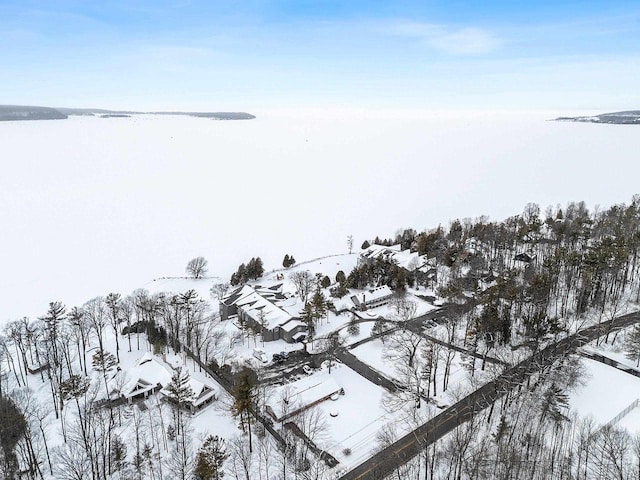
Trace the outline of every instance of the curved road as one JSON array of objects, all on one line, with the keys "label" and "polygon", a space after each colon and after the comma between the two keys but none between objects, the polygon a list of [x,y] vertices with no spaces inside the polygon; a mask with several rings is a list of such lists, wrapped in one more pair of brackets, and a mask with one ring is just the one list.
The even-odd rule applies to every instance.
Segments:
[{"label": "curved road", "polygon": [[342,476],[339,480],[382,480],[392,473],[397,467],[406,463],[424,450],[425,446],[430,445],[491,404],[514,387],[522,383],[528,376],[553,363],[557,358],[565,355],[607,333],[624,328],[640,321],[640,311],[618,317],[612,321],[586,328],[555,343],[539,351],[527,359],[504,371],[498,378],[486,384],[413,431],[407,434],[388,447],[375,454],[366,461]]}]

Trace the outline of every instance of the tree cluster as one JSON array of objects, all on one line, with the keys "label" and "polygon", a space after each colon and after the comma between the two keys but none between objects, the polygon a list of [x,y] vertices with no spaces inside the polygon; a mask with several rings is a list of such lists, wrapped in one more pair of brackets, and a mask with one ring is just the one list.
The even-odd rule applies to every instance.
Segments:
[{"label": "tree cluster", "polygon": [[255,280],[261,277],[264,273],[263,263],[260,257],[254,257],[246,265],[243,263],[239,266],[237,271],[231,275],[230,284],[233,286],[243,284],[250,280]]},{"label": "tree cluster", "polygon": [[288,268],[294,265],[296,262],[295,257],[294,259],[293,255],[285,254],[282,264],[284,268]]}]

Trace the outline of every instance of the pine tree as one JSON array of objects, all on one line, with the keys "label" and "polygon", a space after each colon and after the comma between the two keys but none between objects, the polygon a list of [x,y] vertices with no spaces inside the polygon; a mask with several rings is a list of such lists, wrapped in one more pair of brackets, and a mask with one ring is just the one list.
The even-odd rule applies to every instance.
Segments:
[{"label": "pine tree", "polygon": [[173,373],[171,380],[164,389],[168,397],[176,403],[180,407],[182,407],[189,403],[193,396],[193,391],[189,385],[190,377],[188,371],[183,371],[181,367],[178,367]]},{"label": "pine tree", "polygon": [[263,263],[260,257],[255,257],[257,258],[252,258],[249,264],[251,267],[247,272],[247,276],[254,280],[260,278],[264,273]]},{"label": "pine tree", "polygon": [[109,352],[99,350],[92,356],[92,364],[95,370],[101,372],[106,372],[118,364],[117,363],[115,356]]},{"label": "pine tree", "polygon": [[2,460],[0,467],[0,476],[11,478],[18,474],[19,468],[18,459],[15,452],[15,447],[25,434],[27,426],[24,415],[10,398],[6,397],[0,397],[0,460]]},{"label": "pine tree", "polygon": [[90,384],[89,379],[80,375],[73,375],[63,382],[60,387],[60,392],[64,400],[67,400],[71,398],[78,398],[86,393]]},{"label": "pine tree", "polygon": [[313,315],[315,319],[319,319],[324,318],[327,314],[327,303],[325,297],[320,289],[316,289],[316,290],[312,298]]},{"label": "pine tree", "polygon": [[369,241],[367,240],[365,240],[361,246],[361,249],[364,250],[368,249],[371,246]]},{"label": "pine tree", "polygon": [[315,331],[315,318],[314,311],[312,305],[308,302],[306,302],[303,309],[300,314],[301,320],[307,324],[310,339],[314,335]]},{"label": "pine tree", "polygon": [[637,324],[632,327],[632,329],[626,333],[624,346],[626,351],[626,355],[628,359],[636,361],[636,366],[640,365],[640,324]]},{"label": "pine tree", "polygon": [[178,405],[175,411],[175,421],[176,437],[177,439],[184,430],[185,426],[183,420],[181,409],[189,403],[193,397],[193,391],[189,384],[190,377],[187,370],[183,371],[181,367],[178,367],[172,375],[172,379],[167,385],[164,390],[168,398]]},{"label": "pine tree", "polygon": [[331,285],[331,281],[329,277],[325,275],[322,279],[320,284],[322,287],[323,288],[327,288]]},{"label": "pine tree", "polygon": [[288,254],[285,254],[282,264],[284,268],[288,268],[290,265],[290,259]]},{"label": "pine tree", "polygon": [[240,374],[239,380],[233,392],[234,400],[231,411],[234,417],[239,417],[243,431],[247,428],[249,439],[249,450],[252,451],[251,420],[251,411],[253,407],[255,394],[255,382],[252,378],[250,370],[244,369]]},{"label": "pine tree", "polygon": [[127,455],[127,447],[125,442],[123,442],[119,436],[115,436],[111,442],[111,463],[115,471],[119,471],[123,470],[127,463],[126,459]]},{"label": "pine tree", "polygon": [[228,457],[225,440],[217,436],[210,435],[204,442],[197,455],[196,460],[196,464],[194,470],[194,476],[196,480],[220,480],[224,477],[223,464]]},{"label": "pine tree", "polygon": [[104,350],[99,350],[92,356],[92,362],[93,368],[97,371],[102,373],[104,381],[105,389],[106,394],[108,399],[110,399],[110,394],[107,381],[107,372],[112,368],[117,365],[117,362],[115,356],[109,352],[105,352]]}]

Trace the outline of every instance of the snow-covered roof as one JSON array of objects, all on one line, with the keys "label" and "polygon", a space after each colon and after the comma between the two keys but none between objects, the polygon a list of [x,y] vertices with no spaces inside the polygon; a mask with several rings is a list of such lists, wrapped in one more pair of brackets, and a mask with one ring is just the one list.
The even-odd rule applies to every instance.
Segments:
[{"label": "snow-covered roof", "polygon": [[293,330],[297,327],[301,326],[305,326],[307,325],[303,322],[299,320],[295,319],[291,319],[280,326],[281,329],[288,332]]},{"label": "snow-covered roof", "polygon": [[[320,401],[328,398],[332,395],[341,391],[342,387],[337,384],[333,378],[322,376],[312,375],[278,388],[268,404],[272,412],[279,417],[279,420],[289,417]],[[277,405],[282,397],[280,393],[285,388],[289,390],[288,403],[286,414],[279,416],[283,406]]]},{"label": "snow-covered roof", "polygon": [[389,286],[385,285],[356,294],[350,297],[354,305],[359,306],[363,304],[367,305],[375,302],[383,298],[387,298],[393,294],[393,292]]},{"label": "snow-covered roof", "polygon": [[[163,388],[159,391],[166,396],[167,393],[165,388],[171,381],[174,371],[173,367],[156,356],[146,351],[143,356],[137,361],[133,367],[125,372],[129,379],[119,392],[125,397],[130,398],[153,390],[159,385]],[[214,382],[203,376],[196,378],[192,375],[189,376],[189,386],[193,392],[193,396],[191,402],[196,407],[205,402],[212,397],[216,395],[218,388]]]},{"label": "snow-covered roof", "polygon": [[290,314],[257,292],[253,292],[245,297],[237,303],[238,307],[242,309],[249,316],[259,323],[263,323],[267,329],[273,329],[278,326],[284,324],[293,318]]},{"label": "snow-covered roof", "polygon": [[426,256],[421,256],[416,252],[411,252],[409,249],[401,250],[401,245],[386,246],[374,244],[361,252],[360,256],[365,259],[370,259],[381,258],[387,261],[393,262],[399,266],[411,271],[421,267],[426,263]]},{"label": "snow-covered roof", "polygon": [[[197,379],[190,375],[188,384],[193,393],[190,402],[193,406],[197,407],[216,395],[218,389],[214,382],[207,379]],[[166,389],[162,389],[160,393],[167,395]]]},{"label": "snow-covered roof", "polygon": [[153,389],[159,384],[164,386],[170,382],[172,375],[172,371],[171,367],[160,359],[149,352],[145,352],[145,354],[137,361],[133,367],[125,372],[129,379],[124,385],[121,390],[122,395],[128,398],[144,393]]},{"label": "snow-covered roof", "polygon": [[278,326],[288,331],[299,325],[294,323],[296,317],[275,302],[285,299],[281,292],[281,283],[267,288],[255,287],[246,285],[232,292],[222,301],[227,305],[234,304],[259,324],[264,322],[265,328],[272,330]]}]

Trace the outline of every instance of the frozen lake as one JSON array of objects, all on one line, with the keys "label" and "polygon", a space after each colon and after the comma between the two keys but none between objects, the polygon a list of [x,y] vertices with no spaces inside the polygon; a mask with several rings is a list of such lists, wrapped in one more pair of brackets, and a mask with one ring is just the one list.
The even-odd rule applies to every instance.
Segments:
[{"label": "frozen lake", "polygon": [[182,276],[188,259],[201,254],[209,260],[210,274],[227,278],[242,262],[261,255],[268,269],[279,267],[285,252],[299,260],[346,251],[346,235],[353,234],[356,248],[367,238],[392,235],[399,227],[431,228],[457,217],[474,217],[485,214],[498,220],[521,212],[527,201],[547,205],[585,199],[589,207],[629,201],[639,190],[640,129],[629,126],[550,122],[545,120],[570,112],[496,113],[289,110],[285,111],[252,111],[258,118],[250,121],[213,121],[199,118],[138,116],[122,118],[71,117],[68,121],[0,122],[0,240],[0,321],[45,313],[49,301],[60,300],[71,306],[115,290],[124,294],[158,276]]}]

